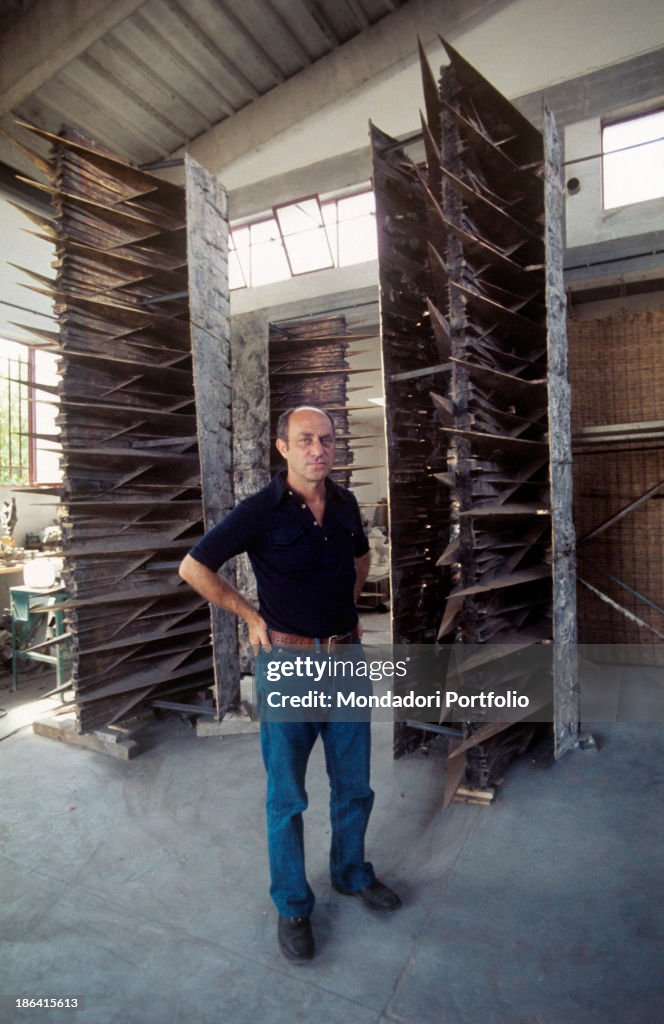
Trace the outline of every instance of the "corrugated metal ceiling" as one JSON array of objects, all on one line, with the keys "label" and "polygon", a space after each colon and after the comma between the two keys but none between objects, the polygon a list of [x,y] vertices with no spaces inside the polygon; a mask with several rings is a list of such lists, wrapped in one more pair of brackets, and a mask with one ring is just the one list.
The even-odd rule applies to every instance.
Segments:
[{"label": "corrugated metal ceiling", "polygon": [[[103,144],[141,164],[157,161],[262,96],[401,6],[404,0],[145,0],[126,18],[104,33],[14,108],[14,113],[51,131],[58,131],[63,123],[75,125]],[[15,20],[31,8],[30,0],[0,0],[0,14]],[[11,114],[2,118],[2,128],[15,135]],[[20,157],[12,165],[22,166]]]}]

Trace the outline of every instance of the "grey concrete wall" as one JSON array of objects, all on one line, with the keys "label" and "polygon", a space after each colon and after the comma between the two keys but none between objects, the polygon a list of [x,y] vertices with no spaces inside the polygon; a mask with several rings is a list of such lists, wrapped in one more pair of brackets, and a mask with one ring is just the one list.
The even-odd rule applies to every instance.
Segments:
[{"label": "grey concrete wall", "polygon": [[[234,320],[239,315],[253,312],[264,311],[268,319],[281,319],[288,317],[301,315],[339,306],[339,297],[346,294],[357,295],[361,292],[372,293],[373,298],[377,297],[378,281],[378,270],[376,260],[338,269],[327,269],[300,275],[290,279],[247,289],[239,289],[231,293],[231,313]],[[283,316],[273,311],[285,309]]]},{"label": "grey concrete wall", "polygon": [[[580,184],[580,190],[574,194],[568,194],[566,202],[566,244],[568,248],[616,240],[664,229],[664,201],[660,198],[606,210],[603,206],[602,175],[602,160],[598,158],[587,160],[586,156],[600,153],[602,149],[602,116],[596,116],[590,119],[568,125],[564,132],[566,161],[565,180],[576,178]],[[580,163],[573,162],[580,157]]]},{"label": "grey concrete wall", "polygon": [[[664,98],[664,47],[518,97],[514,104],[531,120],[541,126],[543,101],[553,110],[564,140],[564,181],[577,177],[581,187],[577,193],[566,197],[566,245],[567,249],[613,242],[612,246],[584,253],[585,263],[628,256],[634,258],[634,246],[625,244],[625,240],[664,230],[664,201],[657,199],[605,211],[602,205],[601,129],[604,121],[633,115],[653,109]],[[661,248],[661,243],[644,240],[642,251],[651,254]],[[650,269],[643,261],[637,265],[616,267],[617,272]],[[659,267],[664,262],[660,254]],[[658,38],[655,30],[653,41]]]},{"label": "grey concrete wall", "polygon": [[[229,191],[231,218],[247,215],[269,208],[271,196],[283,202],[322,188],[341,188],[367,179],[367,123],[369,118],[397,137],[419,129],[412,112],[422,101],[416,42],[420,36],[435,69],[443,60],[437,33],[445,35],[502,93],[528,107],[528,116],[541,121],[541,95],[544,90],[561,126],[571,122],[560,107],[586,100],[587,110],[606,91],[607,77],[638,99],[655,86],[659,74],[657,49],[664,44],[664,14],[659,0],[634,0],[629,6],[613,0],[559,0],[555,5],[546,0],[448,0],[411,0],[366,33],[338,49],[198,138],[190,150],[223,180]],[[633,61],[644,61],[635,79]]]},{"label": "grey concrete wall", "polygon": [[520,111],[541,128],[543,101],[554,111],[559,129],[571,124],[604,115],[628,115],[637,111],[646,103],[661,99],[664,91],[664,41],[653,25],[652,44],[657,48],[611,65],[575,75],[565,80],[528,93],[524,92],[513,101]]},{"label": "grey concrete wall", "polygon": [[23,210],[16,209],[6,198],[0,194],[0,337],[19,338],[29,341],[35,340],[28,332],[16,326],[16,321],[50,330],[54,329],[52,317],[52,303],[48,297],[29,290],[25,285],[36,284],[24,274],[10,265],[10,261],[45,276],[53,276],[52,261],[54,257],[54,246],[28,232],[39,230]]}]

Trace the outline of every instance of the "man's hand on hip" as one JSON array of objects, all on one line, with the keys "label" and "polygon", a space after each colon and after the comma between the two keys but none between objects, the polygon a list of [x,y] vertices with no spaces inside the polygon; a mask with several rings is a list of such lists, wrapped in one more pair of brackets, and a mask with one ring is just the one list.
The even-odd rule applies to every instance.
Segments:
[{"label": "man's hand on hip", "polygon": [[222,609],[229,611],[241,618],[247,623],[250,642],[258,651],[262,647],[267,651],[271,650],[267,624],[259,613],[227,579],[200,563],[188,553],[180,564],[179,575],[202,596]]},{"label": "man's hand on hip", "polygon": [[261,648],[269,652],[271,651],[271,645],[267,623],[257,612],[256,615],[246,620],[248,628],[250,645],[259,653]]}]

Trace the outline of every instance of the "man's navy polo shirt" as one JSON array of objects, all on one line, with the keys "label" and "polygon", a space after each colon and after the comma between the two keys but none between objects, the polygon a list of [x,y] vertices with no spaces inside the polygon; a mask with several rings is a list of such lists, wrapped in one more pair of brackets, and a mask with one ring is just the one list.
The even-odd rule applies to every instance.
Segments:
[{"label": "man's navy polo shirt", "polygon": [[347,633],[358,624],[353,594],[355,579],[354,560],[370,550],[362,525],[357,501],[351,492],[328,479],[324,519],[321,527],[302,498],[290,490],[285,482],[286,472],[282,471],[264,488],[241,502],[216,526],[211,529],[189,552],[192,557],[215,572],[228,560],[243,552],[247,553],[256,577],[260,612],[272,630],[312,637]]}]

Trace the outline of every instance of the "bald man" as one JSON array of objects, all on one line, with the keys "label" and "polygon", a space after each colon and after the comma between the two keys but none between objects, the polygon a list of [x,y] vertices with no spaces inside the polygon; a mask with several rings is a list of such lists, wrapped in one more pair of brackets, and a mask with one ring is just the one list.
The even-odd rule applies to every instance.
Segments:
[{"label": "bald man", "polygon": [[[243,501],[196,544],[182,562],[179,574],[205,598],[245,620],[251,642],[257,652],[257,681],[260,688],[264,657],[259,653],[282,648],[300,653],[330,651],[335,645],[359,644],[360,632],[356,603],[369,570],[369,550],[356,500],[352,493],[329,479],[335,452],[334,423],[325,410],[302,405],[285,411],[278,421],[276,447],[287,463],[268,486]],[[360,899],[365,907],[377,913],[391,913],[401,905],[398,895],[377,879],[364,854],[365,834],[374,798],[369,779],[370,755],[370,721],[274,721],[263,718],[261,725],[261,749],[267,776],[267,832],[271,880],[270,893],[278,912],[278,940],[281,951],[293,963],[304,963],[314,956],[315,946],[310,919],[315,900],[305,872],[302,813],[308,804],[304,780],[310,752],[319,734],[323,742],[330,787],[331,852],[330,865],[332,885],[341,893]],[[257,581],[258,610],[217,572],[222,564],[242,552],[247,552]]]}]

